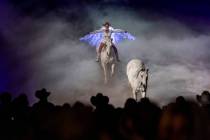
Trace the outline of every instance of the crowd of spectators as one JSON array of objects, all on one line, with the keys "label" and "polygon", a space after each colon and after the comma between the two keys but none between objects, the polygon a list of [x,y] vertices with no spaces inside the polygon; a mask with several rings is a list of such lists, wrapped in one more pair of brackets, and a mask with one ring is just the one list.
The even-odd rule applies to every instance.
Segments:
[{"label": "crowd of spectators", "polygon": [[143,98],[138,102],[131,98],[127,99],[123,107],[115,107],[109,103],[109,98],[100,93],[90,98],[91,106],[78,101],[73,104],[65,103],[62,105],[56,105],[48,101],[48,98],[50,94],[46,89],[36,91],[35,96],[40,100],[31,106],[30,106],[26,95],[22,94],[12,100],[11,94],[6,92],[0,94],[0,140],[210,140],[210,94],[208,91],[204,91],[201,95],[196,96],[197,101],[190,101],[181,96],[177,97],[174,101],[162,107],[160,107],[154,103],[148,98]]}]

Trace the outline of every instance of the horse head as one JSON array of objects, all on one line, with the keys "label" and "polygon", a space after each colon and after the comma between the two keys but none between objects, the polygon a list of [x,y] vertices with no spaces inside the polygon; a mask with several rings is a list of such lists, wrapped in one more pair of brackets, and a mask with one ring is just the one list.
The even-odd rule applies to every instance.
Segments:
[{"label": "horse head", "polygon": [[112,44],[113,46],[112,41],[112,39],[110,39],[106,41],[106,52],[107,56],[110,56],[111,54]]}]

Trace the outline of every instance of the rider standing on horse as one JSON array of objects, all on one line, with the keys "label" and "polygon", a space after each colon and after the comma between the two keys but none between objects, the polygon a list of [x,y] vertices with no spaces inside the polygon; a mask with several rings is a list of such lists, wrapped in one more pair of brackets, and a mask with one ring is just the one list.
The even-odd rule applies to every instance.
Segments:
[{"label": "rider standing on horse", "polygon": [[[97,51],[97,56],[96,61],[99,62],[99,58],[100,58],[101,51],[106,44],[106,43],[110,41],[110,38],[112,41],[111,35],[113,34],[111,33],[118,32],[126,32],[126,31],[119,29],[115,29],[112,27],[111,26],[109,22],[104,22],[106,23],[102,25],[104,26],[100,29],[93,32],[90,32],[94,34],[94,33],[103,32],[103,37],[102,42],[101,42],[99,47]],[[119,58],[118,52],[116,46],[112,43],[113,44],[112,46],[113,48],[118,62],[120,61]]]},{"label": "rider standing on horse", "polygon": [[101,52],[104,46],[107,46],[107,43],[112,43],[112,45],[117,61],[120,61],[119,58],[117,49],[115,45],[120,42],[127,39],[128,40],[135,40],[135,37],[126,31],[119,29],[115,29],[112,27],[111,26],[109,22],[105,22],[102,27],[98,30],[92,32],[88,34],[81,38],[80,37],[80,41],[84,41],[90,44],[91,46],[95,46],[96,48],[97,56],[96,60],[98,63],[101,53]]}]

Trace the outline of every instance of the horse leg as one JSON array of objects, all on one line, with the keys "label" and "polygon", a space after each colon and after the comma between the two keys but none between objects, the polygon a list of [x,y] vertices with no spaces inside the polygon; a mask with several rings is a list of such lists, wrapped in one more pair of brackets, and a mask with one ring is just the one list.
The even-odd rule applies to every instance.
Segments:
[{"label": "horse leg", "polygon": [[115,72],[115,64],[112,64],[111,67],[111,76],[112,78]]},{"label": "horse leg", "polygon": [[137,90],[133,89],[133,97],[136,101],[137,100],[136,91]]},{"label": "horse leg", "polygon": [[107,68],[106,64],[103,65],[104,75],[104,82],[106,85],[108,81],[107,76]]},{"label": "horse leg", "polygon": [[142,92],[141,94],[142,98],[145,98],[146,96],[146,92]]}]

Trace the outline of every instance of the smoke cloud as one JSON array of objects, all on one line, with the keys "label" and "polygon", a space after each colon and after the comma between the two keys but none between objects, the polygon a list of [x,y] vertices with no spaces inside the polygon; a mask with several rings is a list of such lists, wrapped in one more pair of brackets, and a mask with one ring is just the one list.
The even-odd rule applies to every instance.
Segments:
[{"label": "smoke cloud", "polygon": [[[52,92],[50,100],[58,104],[66,102],[74,102],[77,100],[88,102],[90,97],[100,92],[110,97],[110,102],[121,107],[127,98],[132,96],[130,87],[129,87],[126,75],[126,65],[131,59],[136,58],[143,60],[149,69],[148,96],[159,104],[165,104],[178,95],[182,95],[188,97],[193,98],[202,91],[209,88],[210,84],[210,65],[208,61],[210,60],[210,53],[209,49],[210,43],[210,31],[208,27],[203,27],[205,32],[198,31],[176,19],[153,14],[144,15],[145,11],[140,14],[128,8],[118,7],[110,7],[103,9],[97,6],[86,6],[81,13],[77,13],[78,9],[61,9],[66,13],[62,15],[55,12],[51,12],[40,18],[29,16],[15,18],[18,23],[13,24],[5,31],[1,33],[2,35],[9,44],[9,48],[3,49],[7,52],[4,59],[8,59],[5,66],[11,78],[6,84],[4,90],[8,90],[17,93],[26,92],[30,98],[31,102],[35,102],[34,91],[44,87]],[[116,74],[111,84],[103,85],[103,73],[101,67],[95,60],[95,48],[91,47],[86,44],[79,41],[79,38],[92,31],[99,28],[105,21],[109,21],[114,28],[118,28],[126,30],[136,36],[136,41],[126,41],[117,45],[121,62],[118,64]],[[73,17],[74,13],[81,14],[82,18]]]}]

